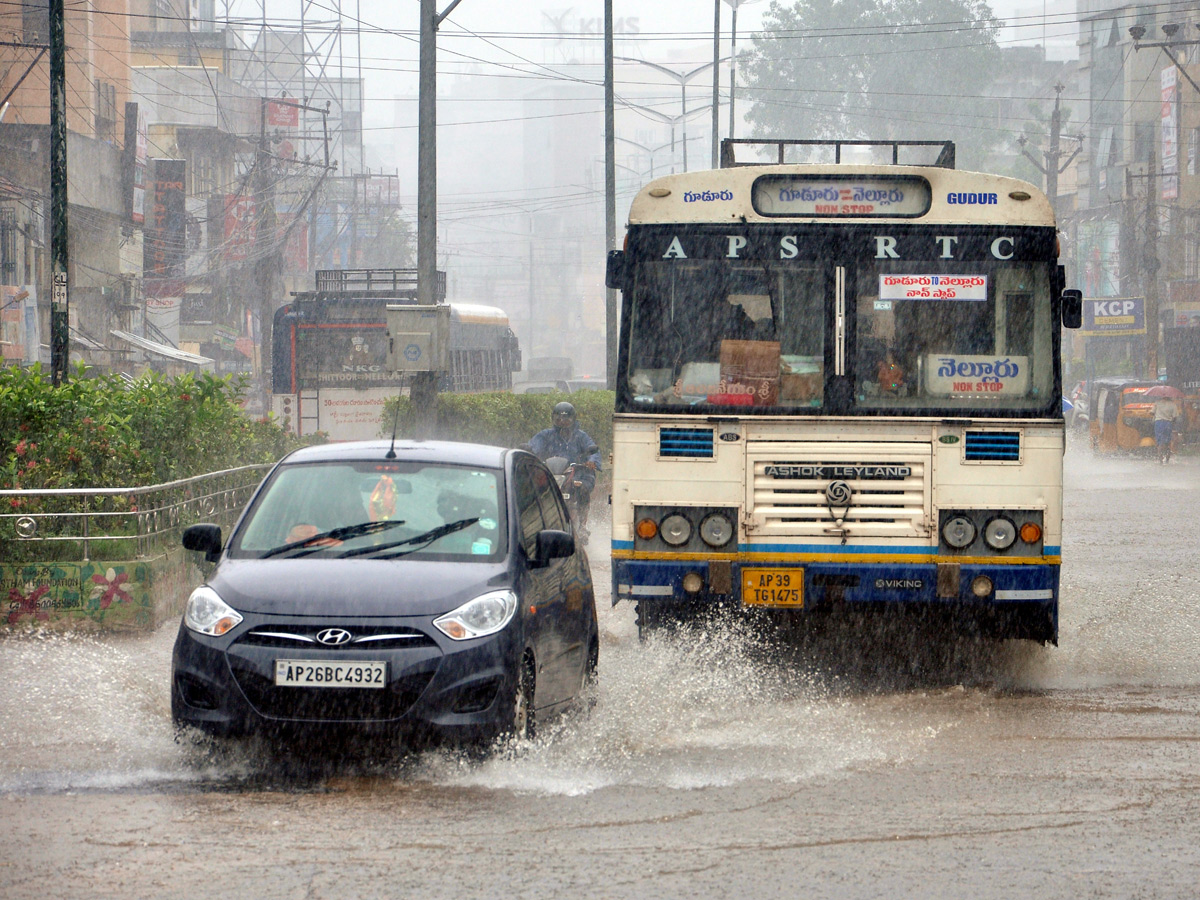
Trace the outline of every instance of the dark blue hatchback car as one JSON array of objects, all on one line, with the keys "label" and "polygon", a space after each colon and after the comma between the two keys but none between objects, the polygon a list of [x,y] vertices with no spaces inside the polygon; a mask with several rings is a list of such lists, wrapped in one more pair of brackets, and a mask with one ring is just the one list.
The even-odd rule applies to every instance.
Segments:
[{"label": "dark blue hatchback car", "polygon": [[183,543],[217,565],[188,601],[173,653],[172,713],[175,722],[225,736],[307,723],[399,732],[418,744],[430,738],[478,741],[506,734],[530,736],[536,720],[570,705],[596,674],[599,646],[593,587],[585,550],[576,544],[555,479],[538,459],[525,451],[456,443],[371,441],[310,447],[292,453],[270,471],[225,542],[217,525],[193,525],[184,532]]}]

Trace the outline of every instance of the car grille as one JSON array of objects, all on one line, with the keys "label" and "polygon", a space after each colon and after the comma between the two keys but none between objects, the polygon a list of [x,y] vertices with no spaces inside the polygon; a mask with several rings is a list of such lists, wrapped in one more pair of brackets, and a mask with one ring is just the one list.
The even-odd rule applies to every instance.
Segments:
[{"label": "car grille", "polygon": [[[931,445],[919,443],[801,443],[757,442],[748,446],[748,463],[752,486],[747,535],[764,537],[841,537],[834,515],[843,516],[844,536],[865,538],[922,537],[929,535]],[[851,489],[849,505],[835,504],[832,511],[825,491],[833,481],[845,481]],[[853,477],[856,468],[862,477]]]},{"label": "car grille", "polygon": [[261,715],[270,718],[310,721],[343,722],[386,721],[403,717],[421,695],[433,677],[437,666],[431,666],[428,671],[418,671],[407,674],[391,682],[383,689],[277,687],[270,678],[265,677],[231,657],[230,661],[235,678],[249,701]]},{"label": "car grille", "polygon": [[[352,637],[341,649],[376,650],[411,649],[437,646],[436,642],[424,632],[413,628],[384,626],[336,626],[345,627]],[[331,649],[317,640],[316,635],[330,627],[329,623],[313,626],[298,627],[290,623],[279,627],[261,626],[241,636],[237,643],[251,646],[284,649],[316,648]]]}]

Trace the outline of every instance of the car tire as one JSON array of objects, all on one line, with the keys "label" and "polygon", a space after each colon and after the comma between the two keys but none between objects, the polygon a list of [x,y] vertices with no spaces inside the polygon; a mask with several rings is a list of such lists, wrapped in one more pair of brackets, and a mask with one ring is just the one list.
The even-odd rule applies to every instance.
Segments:
[{"label": "car tire", "polygon": [[588,654],[583,675],[582,685],[582,689],[586,691],[594,687],[597,682],[598,676],[599,654],[599,641],[598,636],[594,633],[589,644]]},{"label": "car tire", "polygon": [[516,742],[532,740],[536,736],[535,699],[535,665],[531,655],[526,652],[517,668],[512,700],[511,716],[508,728],[508,735]]}]

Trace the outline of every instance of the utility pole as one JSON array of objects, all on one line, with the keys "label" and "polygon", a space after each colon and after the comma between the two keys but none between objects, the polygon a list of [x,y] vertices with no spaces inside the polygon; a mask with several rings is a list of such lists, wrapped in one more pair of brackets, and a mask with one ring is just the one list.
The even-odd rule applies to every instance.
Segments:
[{"label": "utility pole", "polygon": [[50,74],[50,108],[51,258],[50,336],[52,385],[59,385],[67,380],[69,368],[69,321],[67,140],[65,64],[66,60],[64,0],[49,0]]},{"label": "utility pole", "polygon": [[1054,108],[1051,115],[1049,144],[1041,162],[1026,149],[1026,139],[1022,137],[1018,139],[1022,155],[1041,171],[1045,177],[1046,193],[1057,222],[1058,176],[1067,168],[1080,152],[1082,147],[1082,136],[1076,137],[1077,145],[1065,162],[1059,162],[1063,154],[1061,147],[1061,111],[1060,104],[1061,94],[1065,87],[1061,84],[1055,84],[1054,88],[1056,95]]},{"label": "utility pole", "polygon": [[[419,48],[418,133],[417,302],[424,305],[436,306],[437,242],[436,48],[437,15],[436,0],[420,0]],[[436,400],[438,389],[438,372],[418,372],[413,375],[410,387],[410,402],[416,413],[416,436],[423,439],[432,437],[436,429]]]},{"label": "utility pole", "polygon": [[1158,256],[1158,215],[1156,177],[1156,157],[1154,147],[1150,147],[1146,183],[1146,210],[1145,241],[1143,246],[1142,265],[1144,276],[1146,343],[1146,377],[1150,380],[1156,380],[1158,376],[1159,313],[1158,274],[1160,266]]},{"label": "utility pole", "polygon": [[[437,13],[436,0],[420,0],[419,22],[418,171],[417,299],[418,304],[433,306],[437,304],[437,148],[436,122],[436,36],[439,25],[462,0],[453,0],[443,13]],[[436,427],[436,402],[439,372],[422,372],[414,375],[410,390],[410,400],[417,413],[417,437],[430,438]]]},{"label": "utility pole", "polygon": [[277,262],[275,243],[276,224],[272,158],[267,130],[269,99],[265,94],[260,100],[260,133],[255,165],[254,193],[255,199],[255,247],[257,259],[255,265],[255,284],[259,317],[260,347],[259,369],[262,381],[261,388],[265,396],[271,391],[271,353],[273,330],[274,299],[276,294],[275,273]]},{"label": "utility pole", "polygon": [[741,0],[727,0],[731,5],[732,9],[731,28],[730,79],[729,128],[728,137],[732,139],[736,138],[735,106],[737,71],[736,38],[737,34],[737,13]]},{"label": "utility pole", "polygon": [[713,57],[712,121],[711,160],[710,168],[714,169],[718,168],[719,137],[719,57],[721,0],[714,0]]},{"label": "utility pole", "polygon": [[[614,32],[612,0],[604,0],[605,36],[604,40],[605,168],[605,211],[606,255],[616,249],[615,196],[615,128],[614,97]],[[615,288],[606,288],[605,312],[606,330],[606,373],[607,389],[614,390],[616,386],[618,330],[618,311]]]}]

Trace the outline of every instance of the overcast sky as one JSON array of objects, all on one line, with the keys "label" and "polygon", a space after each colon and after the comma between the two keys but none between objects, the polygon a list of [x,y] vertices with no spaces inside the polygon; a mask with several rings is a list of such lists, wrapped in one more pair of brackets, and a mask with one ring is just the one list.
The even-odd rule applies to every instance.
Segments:
[{"label": "overcast sky", "polygon": [[[474,65],[529,67],[543,65],[569,68],[571,62],[599,62],[602,46],[603,4],[600,0],[572,3],[556,0],[512,3],[505,0],[462,0],[441,26],[438,41],[440,72],[449,77]],[[362,64],[368,102],[415,92],[419,0],[397,0],[381,3],[365,0],[340,0],[344,25],[343,64],[349,67],[357,49],[358,36],[352,32],[356,18],[362,23]],[[682,68],[712,59],[714,0],[614,0],[613,9],[618,39],[617,53],[676,64]],[[993,0],[993,9],[1009,24],[1001,36],[1002,43],[1034,43],[1046,38],[1054,59],[1073,54],[1073,39],[1061,23],[1074,10],[1074,0]],[[760,28],[768,0],[742,0],[738,13],[739,49],[748,46],[750,33]],[[267,0],[268,17],[298,21],[301,0]],[[260,0],[230,0],[233,13],[254,22],[261,14]],[[732,11],[727,1],[721,3],[722,55],[727,54]],[[336,9],[333,0],[318,0],[309,7],[310,22]],[[448,8],[452,0],[436,0],[440,12]]]}]

